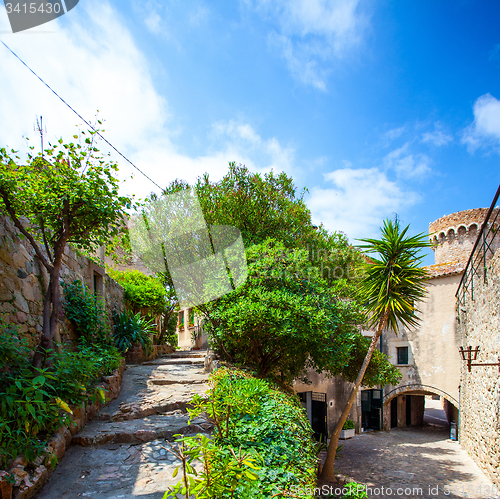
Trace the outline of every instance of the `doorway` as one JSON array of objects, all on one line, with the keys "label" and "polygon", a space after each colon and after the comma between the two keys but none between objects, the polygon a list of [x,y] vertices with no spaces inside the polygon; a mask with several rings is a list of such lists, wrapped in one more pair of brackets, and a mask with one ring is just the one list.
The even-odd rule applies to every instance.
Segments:
[{"label": "doorway", "polygon": [[382,415],[382,390],[378,389],[373,389],[369,390],[363,390],[361,393],[362,419],[362,426],[363,430],[380,430],[382,425],[381,417]]}]

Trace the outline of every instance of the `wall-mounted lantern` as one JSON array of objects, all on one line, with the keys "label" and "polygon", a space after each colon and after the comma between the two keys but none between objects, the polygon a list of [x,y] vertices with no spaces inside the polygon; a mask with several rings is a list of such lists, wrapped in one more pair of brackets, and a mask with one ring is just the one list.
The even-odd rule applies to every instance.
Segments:
[{"label": "wall-mounted lantern", "polygon": [[467,362],[468,371],[471,372],[471,366],[498,366],[500,373],[500,356],[497,363],[473,363],[473,361],[477,360],[477,356],[480,349],[478,345],[474,350],[470,345],[465,349],[461,346],[459,350],[462,356],[462,359]]}]

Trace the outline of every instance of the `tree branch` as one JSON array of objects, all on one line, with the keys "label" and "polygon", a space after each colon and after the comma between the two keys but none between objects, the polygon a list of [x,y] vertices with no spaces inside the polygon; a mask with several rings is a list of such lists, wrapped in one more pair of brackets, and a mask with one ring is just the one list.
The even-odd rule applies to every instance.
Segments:
[{"label": "tree branch", "polygon": [[53,267],[50,262],[41,250],[41,249],[31,234],[25,230],[19,219],[16,214],[13,208],[7,193],[3,188],[0,188],[0,194],[4,202],[6,208],[9,215],[13,221],[16,227],[28,240],[34,249],[36,254],[40,260],[50,273],[52,271]]}]

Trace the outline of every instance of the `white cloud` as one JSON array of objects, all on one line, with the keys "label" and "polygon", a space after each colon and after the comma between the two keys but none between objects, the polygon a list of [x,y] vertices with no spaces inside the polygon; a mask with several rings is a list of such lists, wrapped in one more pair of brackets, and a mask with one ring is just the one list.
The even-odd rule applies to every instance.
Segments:
[{"label": "white cloud", "polygon": [[149,31],[150,31],[155,34],[157,34],[161,33],[162,29],[161,28],[161,21],[162,21],[161,17],[157,11],[153,10],[152,10],[145,19],[144,21]]},{"label": "white cloud", "polygon": [[367,24],[366,17],[360,13],[358,8],[359,0],[338,0],[334,2],[326,0],[243,0],[247,6],[275,24],[275,28],[269,34],[270,44],[277,49],[286,61],[289,70],[295,78],[303,83],[321,90],[326,90],[326,81],[332,60],[344,57],[349,50],[361,42],[363,32]]},{"label": "white cloud", "polygon": [[[2,35],[2,39],[86,119],[92,119],[97,109],[105,121],[105,137],[157,183],[163,187],[177,177],[190,181],[208,171],[213,179],[218,179],[226,172],[228,161],[242,162],[253,170],[289,170],[293,168],[294,152],[292,148],[282,146],[276,138],[262,138],[248,123],[232,121],[216,124],[208,133],[212,139],[212,148],[196,158],[179,152],[174,141],[175,129],[166,100],[154,87],[147,58],[137,47],[131,34],[121,21],[119,15],[106,3],[89,0],[67,15],[68,25],[55,20],[44,27],[48,33]],[[39,144],[33,126],[36,116],[42,115],[48,131],[46,140],[54,141],[60,137],[69,138],[75,133],[75,125],[81,121],[13,56],[0,46],[3,76],[0,80],[0,127],[1,147],[8,146],[18,149],[23,147],[23,136],[32,137],[32,143]],[[115,153],[111,151],[112,158],[118,160],[120,179],[128,179],[122,186],[122,192],[142,197],[157,188]],[[0,31],[8,32],[9,28],[5,9],[0,7]],[[107,152],[107,146],[101,142],[98,147]]]},{"label": "white cloud", "polygon": [[376,168],[360,169],[345,168],[333,171],[325,175],[325,183],[333,185],[329,187],[312,187],[307,204],[316,223],[323,223],[328,229],[345,232],[351,240],[358,238],[376,236],[384,218],[389,217],[394,213],[414,204],[418,201],[419,196],[413,192],[404,190],[395,182],[388,179],[385,173]]},{"label": "white cloud", "polygon": [[406,131],[406,127],[402,125],[402,127],[395,128],[388,131],[384,134],[386,138],[390,141],[392,141],[398,138]]},{"label": "white cloud", "polygon": [[438,147],[446,145],[452,141],[453,137],[449,134],[443,131],[442,126],[439,122],[434,123],[435,128],[433,132],[426,132],[422,134],[422,142],[426,143],[430,143]]},{"label": "white cloud", "polygon": [[409,151],[409,143],[405,143],[403,146],[391,152],[384,157],[383,162],[386,168],[394,170],[399,177],[406,178],[421,178],[427,175],[431,172],[429,165],[431,161],[429,157],[424,154],[414,154]]},{"label": "white cloud", "polygon": [[472,152],[478,147],[490,145],[498,146],[500,143],[500,101],[488,93],[478,98],[473,106],[474,122],[465,129],[462,138],[462,143],[466,145],[469,151]]}]

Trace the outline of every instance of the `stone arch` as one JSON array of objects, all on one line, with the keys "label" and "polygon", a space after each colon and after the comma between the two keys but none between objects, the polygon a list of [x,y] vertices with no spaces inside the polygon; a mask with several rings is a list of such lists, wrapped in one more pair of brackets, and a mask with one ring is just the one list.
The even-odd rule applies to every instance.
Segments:
[{"label": "stone arch", "polygon": [[438,237],[440,242],[443,242],[445,238],[446,237],[444,232],[440,232]]},{"label": "stone arch", "polygon": [[455,230],[452,228],[450,228],[447,232],[447,238],[450,242],[451,241],[455,238]]},{"label": "stone arch", "polygon": [[459,403],[453,396],[442,390],[436,387],[428,385],[418,384],[413,383],[397,387],[383,396],[383,404],[384,406],[389,402],[395,397],[402,394],[413,392],[419,392],[423,395],[438,395],[449,401],[453,405],[457,408],[459,407]]},{"label": "stone arch", "polygon": [[469,234],[474,235],[477,233],[478,227],[477,223],[471,223],[468,228]]},{"label": "stone arch", "polygon": [[461,236],[465,236],[467,231],[465,225],[460,225],[458,228],[458,235]]}]

